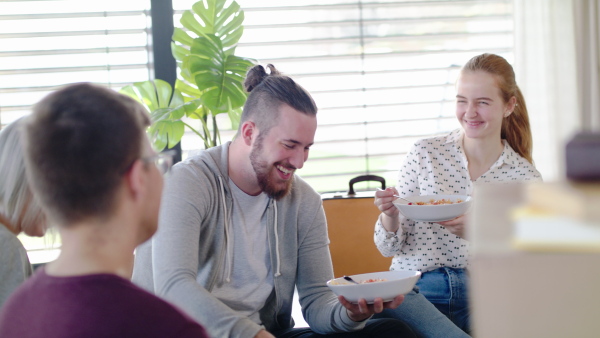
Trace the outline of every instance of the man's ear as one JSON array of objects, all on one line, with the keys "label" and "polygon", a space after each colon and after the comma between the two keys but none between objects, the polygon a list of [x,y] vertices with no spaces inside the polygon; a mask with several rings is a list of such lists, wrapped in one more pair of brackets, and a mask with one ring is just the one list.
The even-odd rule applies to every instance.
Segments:
[{"label": "man's ear", "polygon": [[241,129],[241,136],[244,141],[245,144],[249,146],[252,144],[253,138],[257,135],[258,131],[254,122],[250,121],[246,121],[242,124]]},{"label": "man's ear", "polygon": [[124,176],[124,183],[126,186],[126,190],[129,195],[134,198],[138,199],[144,191],[145,187],[144,183],[147,178],[146,172],[147,172],[146,164],[141,160],[136,160],[133,164],[128,172]]}]

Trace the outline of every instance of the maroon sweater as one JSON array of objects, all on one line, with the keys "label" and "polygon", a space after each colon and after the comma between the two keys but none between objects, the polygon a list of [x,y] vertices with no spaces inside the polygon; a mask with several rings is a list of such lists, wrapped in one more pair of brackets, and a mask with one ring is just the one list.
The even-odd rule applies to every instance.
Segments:
[{"label": "maroon sweater", "polygon": [[48,338],[85,337],[89,338],[100,337],[208,337],[203,328],[192,319],[170,304],[143,290],[127,280],[112,274],[99,274],[70,277],[55,277],[47,275],[41,268],[15,291],[0,310],[0,337],[41,337]]}]

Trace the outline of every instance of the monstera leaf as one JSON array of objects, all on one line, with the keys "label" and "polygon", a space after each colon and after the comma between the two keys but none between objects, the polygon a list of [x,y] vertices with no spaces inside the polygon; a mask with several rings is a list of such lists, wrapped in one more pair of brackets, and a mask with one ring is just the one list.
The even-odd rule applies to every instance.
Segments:
[{"label": "monstera leaf", "polygon": [[[188,31],[193,33],[198,37],[204,37],[208,38],[208,35],[213,35],[218,37],[221,41],[224,49],[234,48],[243,34],[243,28],[244,14],[239,5],[234,1],[230,3],[228,7],[225,7],[227,0],[208,0],[196,2],[192,7],[192,10],[186,10],[182,16],[180,22]],[[188,51],[191,47],[193,40],[185,31],[179,28],[175,28],[173,36],[173,40],[183,45],[187,46]]]},{"label": "monstera leaf", "polygon": [[[206,0],[196,2],[191,9],[184,12],[180,21],[184,28],[174,28],[171,45],[172,53],[177,63],[179,76],[176,81],[174,90],[165,82],[161,80],[142,82],[123,88],[122,92],[135,98],[142,103],[151,114],[152,124],[148,131],[156,149],[161,150],[167,147],[171,148],[180,141],[186,127],[203,140],[206,149],[221,143],[219,127],[216,118],[218,114],[227,113],[233,129],[238,127],[242,109],[247,97],[243,84],[246,72],[254,64],[254,60],[234,55],[237,44],[243,33],[244,14],[237,2],[228,0]],[[200,127],[191,127],[189,118],[200,121]]]},{"label": "monstera leaf", "polygon": [[172,53],[177,62],[179,73],[175,86],[183,95],[185,101],[195,100],[199,98],[202,103],[193,113],[187,116],[201,121],[203,138],[205,142],[205,147],[210,147],[220,143],[220,134],[215,116],[227,112],[233,129],[238,127],[242,109],[247,97],[243,84],[247,70],[254,65],[255,60],[234,55],[237,44],[243,33],[243,26],[244,14],[237,2],[233,1],[226,6],[227,0],[208,0],[197,2],[192,6],[192,10],[185,11],[180,22],[186,30],[179,28],[175,28],[172,39]]},{"label": "monstera leaf", "polygon": [[183,64],[184,68],[188,69],[192,79],[201,93],[201,97],[204,105],[214,114],[218,114],[228,112],[231,108],[236,109],[242,106],[245,102],[247,96],[242,84],[247,70],[254,64],[248,59],[232,55],[228,55],[223,51],[220,39],[210,33],[207,38],[203,37],[196,38],[192,45],[191,52]]},{"label": "monstera leaf", "polygon": [[184,115],[191,114],[197,109],[200,104],[200,99],[185,102],[181,93],[177,91],[173,92],[170,84],[162,80],[158,79],[153,81],[138,82],[128,86],[123,87],[120,92],[133,98],[142,104],[150,114],[151,118],[151,124],[147,132],[156,150],[161,151],[166,147],[172,148],[180,141],[184,133],[186,124],[181,119]]},{"label": "monstera leaf", "polygon": [[[166,82],[162,80],[157,80],[155,81],[151,81],[137,82],[132,85],[126,86],[121,89],[120,92],[129,96],[135,99],[139,102],[150,112],[154,111],[160,108],[168,108],[171,102],[172,90],[170,85]],[[176,101],[176,98],[172,99]]]}]

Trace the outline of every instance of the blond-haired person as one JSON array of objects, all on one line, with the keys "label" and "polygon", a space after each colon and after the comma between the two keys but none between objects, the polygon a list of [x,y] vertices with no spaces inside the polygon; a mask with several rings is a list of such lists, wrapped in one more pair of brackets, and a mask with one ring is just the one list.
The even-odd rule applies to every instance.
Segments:
[{"label": "blond-haired person", "polygon": [[0,262],[0,308],[14,290],[32,274],[32,268],[25,249],[23,245],[17,237],[22,232],[30,236],[43,236],[46,230],[45,216],[37,201],[31,193],[27,182],[20,129],[23,119],[19,119],[3,128],[0,134]]}]

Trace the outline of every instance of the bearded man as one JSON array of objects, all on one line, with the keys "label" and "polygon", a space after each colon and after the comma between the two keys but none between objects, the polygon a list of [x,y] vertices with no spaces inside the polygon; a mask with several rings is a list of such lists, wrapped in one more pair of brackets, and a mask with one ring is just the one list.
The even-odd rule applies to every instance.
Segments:
[{"label": "bearded man", "polygon": [[[157,236],[137,249],[133,281],[174,303],[204,325],[211,336],[218,337],[318,337],[330,335],[337,337],[414,337],[412,330],[398,320],[370,320],[370,316],[387,308],[396,308],[405,298],[401,295],[385,304],[380,298],[370,305],[363,299],[357,304],[352,304],[332,293],[325,284],[333,275],[325,217],[320,196],[294,172],[307,160],[317,127],[315,103],[309,93],[287,76],[282,75],[271,64],[269,73],[261,66],[254,66],[248,73],[245,83],[249,96],[244,108],[237,136],[234,141],[209,149],[174,166],[166,183]],[[303,314],[310,328],[295,328],[291,313],[294,288],[298,291]]]}]

